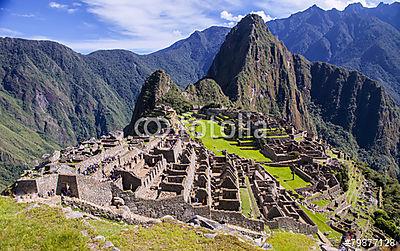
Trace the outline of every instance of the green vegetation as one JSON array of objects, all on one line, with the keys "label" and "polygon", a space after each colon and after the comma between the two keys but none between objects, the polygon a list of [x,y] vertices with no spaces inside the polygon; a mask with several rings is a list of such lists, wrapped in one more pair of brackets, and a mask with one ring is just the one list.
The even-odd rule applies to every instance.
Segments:
[{"label": "green vegetation", "polygon": [[[40,134],[17,121],[15,117],[11,116],[7,110],[0,106],[0,185],[0,192],[8,185],[14,181],[29,164],[31,164],[34,159],[58,147],[53,141],[44,137]],[[27,116],[17,102],[7,95],[0,92],[0,102],[8,102],[13,110],[19,113]]]},{"label": "green vegetation", "polygon": [[[89,246],[98,245],[100,251],[102,243],[96,243],[90,239],[99,235],[105,236],[106,240],[110,241],[122,250],[259,250],[256,247],[231,235],[219,234],[214,238],[206,238],[203,233],[211,233],[207,230],[202,228],[194,228],[184,224],[170,222],[166,222],[148,227],[144,227],[113,222],[106,220],[88,220],[85,225],[81,219],[66,219],[61,209],[44,205],[34,206],[34,204],[17,204],[10,198],[0,197],[0,244],[2,250],[90,250]],[[87,232],[87,236],[82,235],[82,231]]]},{"label": "green vegetation", "polygon": [[267,241],[273,246],[273,250],[280,251],[294,251],[292,250],[301,251],[308,251],[313,249],[316,245],[315,240],[310,237],[306,236],[306,235],[280,231],[274,231],[271,236]]},{"label": "green vegetation", "polygon": [[207,239],[203,234],[209,232],[204,229],[195,229],[187,225],[166,222],[147,228],[105,221],[90,221],[91,225],[93,225],[98,232],[116,245],[123,250],[194,250],[258,250],[256,247],[252,246],[245,242],[239,241],[236,237],[228,235],[218,235],[213,239]]},{"label": "green vegetation", "polygon": [[314,204],[320,207],[324,207],[330,204],[331,202],[330,200],[322,199],[321,200],[317,200],[312,202]]},{"label": "green vegetation", "polygon": [[165,96],[162,97],[160,103],[167,104],[171,106],[177,113],[183,113],[192,110],[192,105],[190,101],[185,98],[182,94],[182,91],[174,84],[173,84],[170,89]]},{"label": "green vegetation", "polygon": [[216,105],[221,106],[221,105],[230,107],[231,103],[228,98],[224,94],[221,89],[221,88],[214,80],[210,79],[201,79],[197,83],[193,85],[189,85],[186,89],[186,93],[187,93],[190,99],[194,104],[202,106]]},{"label": "green vegetation", "polygon": [[[358,169],[357,166],[349,162],[346,162],[344,167],[346,167],[341,170],[347,170],[347,174],[342,173],[344,172],[338,172],[342,174],[343,175],[337,175],[337,177],[339,181],[344,180],[349,180],[344,184],[347,184],[347,188],[345,185],[344,190],[345,192],[346,190],[346,194],[347,202],[350,204],[354,207],[356,207],[356,204],[359,198],[359,195],[363,186],[364,177],[363,176],[361,170]],[[341,182],[341,186],[342,184],[344,182]]]},{"label": "green vegetation", "polygon": [[260,212],[255,198],[253,193],[251,189],[251,185],[248,177],[246,175],[245,180],[246,187],[244,187],[240,188],[240,194],[242,206],[242,214],[249,218],[257,218],[260,216]]},{"label": "green vegetation", "polygon": [[300,205],[300,206],[303,210],[312,220],[318,227],[318,228],[323,234],[327,233],[327,237],[335,242],[339,242],[342,236],[342,234],[338,232],[331,228],[328,224],[328,220],[324,214],[318,212],[314,213],[310,210],[305,207]]},{"label": "green vegetation", "polygon": [[89,250],[87,246],[88,238],[83,236],[80,232],[86,228],[80,220],[67,220],[60,209],[56,208],[51,208],[47,206],[33,207],[32,204],[17,204],[10,198],[0,197],[0,241],[1,249],[6,250]]},{"label": "green vegetation", "polygon": [[245,188],[240,188],[240,195],[242,211],[242,214],[249,218],[252,218],[252,208],[250,199],[250,195],[248,190],[247,187],[243,187]]},{"label": "green vegetation", "polygon": [[374,214],[375,226],[381,229],[387,234],[393,238],[399,240],[400,238],[400,185],[398,181],[394,179],[387,175],[379,173],[365,166],[364,166],[362,171],[366,178],[374,182],[376,186],[383,188],[382,197],[378,199],[382,201],[383,206],[382,210],[377,210]]},{"label": "green vegetation", "polygon": [[294,174],[294,178],[293,180],[293,175],[291,170],[290,167],[273,167],[266,165],[264,165],[265,170],[276,178],[284,188],[288,190],[295,191],[295,189],[306,187],[310,185],[310,183],[305,181],[298,176],[298,175]]},{"label": "green vegetation", "polygon": [[[229,153],[236,154],[242,158],[253,159],[256,161],[265,162],[270,162],[270,159],[265,157],[259,150],[251,147],[242,147],[237,145],[239,144],[235,141],[230,141],[224,138],[225,135],[221,126],[217,122],[209,120],[200,120],[195,122],[195,131],[191,130],[191,135],[195,137],[195,133],[200,136],[198,137],[207,148],[214,152],[218,157],[223,155],[222,151],[225,150]],[[194,124],[186,123],[186,126],[190,128]]]}]

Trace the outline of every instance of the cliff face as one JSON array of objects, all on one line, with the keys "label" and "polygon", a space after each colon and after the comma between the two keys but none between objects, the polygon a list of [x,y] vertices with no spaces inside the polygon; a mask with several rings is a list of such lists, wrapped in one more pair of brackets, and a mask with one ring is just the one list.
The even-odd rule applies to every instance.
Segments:
[{"label": "cliff face", "polygon": [[[398,169],[394,167],[399,164],[400,124],[400,112],[399,108],[378,83],[355,71],[350,71],[331,65],[324,63],[313,63],[309,69],[311,78],[306,81],[309,87],[310,99],[315,106],[320,109],[320,114],[324,121],[334,124],[339,126],[352,135],[360,148],[370,150],[372,154],[369,161],[375,168],[390,170],[393,174],[398,173]],[[384,160],[380,154],[390,157]]]},{"label": "cliff face", "polygon": [[269,31],[262,19],[256,15],[248,15],[228,34],[207,75],[216,81],[221,87],[223,91],[236,105],[247,109],[260,111],[268,114],[279,115],[283,116],[299,128],[313,130],[308,111],[301,92],[296,85],[296,79],[293,56],[282,43],[277,40]]},{"label": "cliff face", "polygon": [[[352,146],[352,151],[356,153],[361,149],[372,152],[376,156],[383,154],[389,159],[385,163],[386,167],[378,167],[394,170],[399,160],[398,153],[400,120],[399,109],[378,83],[357,72],[348,70],[325,63],[313,63],[298,55],[291,54],[282,43],[271,34],[261,18],[255,15],[248,15],[228,34],[207,75],[218,83],[223,91],[236,106],[259,111],[269,114],[279,115],[291,122],[299,129],[320,130],[322,124],[338,128],[356,142]],[[341,137],[337,132],[333,132],[328,140],[342,143],[334,137]],[[378,163],[382,160],[377,157]]]}]

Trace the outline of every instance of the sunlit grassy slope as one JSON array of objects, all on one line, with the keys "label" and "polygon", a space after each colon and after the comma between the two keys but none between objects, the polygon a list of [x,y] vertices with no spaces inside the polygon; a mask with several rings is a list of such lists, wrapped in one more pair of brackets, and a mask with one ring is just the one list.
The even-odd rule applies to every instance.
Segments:
[{"label": "sunlit grassy slope", "polygon": [[[147,228],[139,226],[123,224],[100,219],[96,220],[88,220],[85,224],[82,219],[66,219],[61,209],[43,205],[37,206],[32,206],[35,204],[17,204],[10,198],[0,197],[0,250],[90,250],[90,246],[94,245],[93,237],[100,235],[104,236],[107,241],[111,241],[114,245],[122,250],[261,250],[249,243],[241,240],[234,236],[222,234],[218,234],[215,238],[207,238],[203,235],[209,231],[202,228],[194,228],[188,225],[172,222],[166,222],[152,226]],[[102,248],[104,243],[99,243],[96,250],[111,250]],[[85,237],[81,232],[85,232],[89,235]]]}]

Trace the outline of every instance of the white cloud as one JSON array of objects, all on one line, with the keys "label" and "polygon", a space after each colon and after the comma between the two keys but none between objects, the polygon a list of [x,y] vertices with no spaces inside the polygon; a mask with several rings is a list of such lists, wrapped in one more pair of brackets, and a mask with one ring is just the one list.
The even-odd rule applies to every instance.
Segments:
[{"label": "white cloud", "polygon": [[[226,24],[231,27],[233,26],[243,18],[246,17],[243,15],[239,15],[235,16],[231,13],[229,13],[229,12],[225,10],[220,13],[220,18],[226,20],[230,22]],[[271,16],[267,15],[264,11],[260,10],[261,11],[253,11],[249,13],[252,14],[256,14],[262,17],[265,22],[272,20]]]},{"label": "white cloud", "polygon": [[50,8],[61,9],[65,9],[69,6],[67,5],[61,4],[56,2],[50,2],[49,5]]},{"label": "white cloud", "polygon": [[213,0],[196,1],[194,0],[172,0],[168,1],[162,0],[116,0],[112,1],[106,0],[82,0],[88,7],[88,12],[95,14],[102,21],[112,24],[112,29],[126,37],[128,39],[134,41],[139,47],[149,45],[149,49],[159,49],[170,45],[177,40],[187,36],[195,30],[202,30],[213,25],[221,25],[222,23],[218,17],[211,16],[210,12],[220,9],[220,4],[230,4],[229,1],[220,1],[217,3]]},{"label": "white cloud", "polygon": [[30,13],[28,14],[21,14],[17,13],[13,13],[11,14],[18,17],[31,18],[36,17],[36,15]]},{"label": "white cloud", "polygon": [[71,14],[75,13],[82,4],[77,2],[72,3],[70,7],[70,5],[63,4],[56,2],[50,2],[49,5],[50,8],[66,11],[67,13]]},{"label": "white cloud", "polygon": [[256,14],[260,16],[261,16],[264,21],[264,22],[268,22],[268,21],[272,20],[272,17],[268,15],[263,11],[252,11],[251,14]]},{"label": "white cloud", "polygon": [[229,13],[229,12],[225,10],[220,13],[220,17],[225,20],[233,22],[238,22],[245,16],[241,15],[235,16],[231,13]]},{"label": "white cloud", "polygon": [[15,37],[23,35],[21,32],[14,30],[3,27],[0,27],[0,37]]}]

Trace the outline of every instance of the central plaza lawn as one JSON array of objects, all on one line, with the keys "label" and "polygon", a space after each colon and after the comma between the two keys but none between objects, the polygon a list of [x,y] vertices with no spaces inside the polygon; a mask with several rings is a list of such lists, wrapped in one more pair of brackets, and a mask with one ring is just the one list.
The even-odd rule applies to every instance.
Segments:
[{"label": "central plaza lawn", "polygon": [[[193,137],[195,131],[197,134],[197,138],[201,140],[205,147],[214,152],[218,157],[223,155],[222,151],[225,150],[229,153],[238,155],[243,158],[250,159],[261,162],[270,162],[271,160],[263,155],[259,150],[252,147],[244,146],[238,146],[238,143],[236,141],[232,141],[225,139],[225,135],[221,126],[217,122],[209,120],[200,120],[195,122],[195,130],[189,131]],[[184,122],[185,126],[189,128],[194,125],[187,122]]]},{"label": "central plaza lawn", "polygon": [[[250,159],[260,162],[270,162],[271,160],[263,155],[258,149],[254,149],[254,147],[242,146],[238,146],[237,141],[230,141],[224,138],[225,135],[221,126],[217,122],[210,120],[199,120],[194,122],[193,124],[184,119],[183,124],[189,129],[189,133],[194,137],[196,137],[201,140],[205,147],[214,152],[218,157],[223,155],[222,151],[225,150],[229,153],[237,154],[239,156],[243,158]],[[311,184],[301,179],[296,173],[293,181],[291,171],[289,167],[272,167],[264,165],[265,170],[275,177],[285,189],[295,191],[295,189],[309,186]],[[252,140],[246,140],[243,142],[249,142]]]},{"label": "central plaza lawn", "polygon": [[312,202],[312,204],[314,204],[320,207],[324,207],[330,204],[331,202],[330,200],[322,199],[321,200],[317,200]]},{"label": "central plaza lawn", "polygon": [[266,171],[276,178],[283,187],[288,190],[295,191],[295,189],[306,187],[310,185],[310,183],[305,181],[296,174],[294,175],[294,179],[292,179],[293,177],[290,167],[272,167],[267,165],[263,165]]}]

